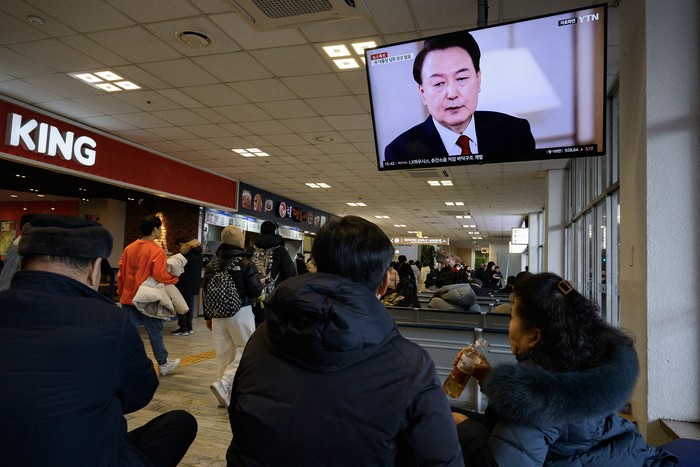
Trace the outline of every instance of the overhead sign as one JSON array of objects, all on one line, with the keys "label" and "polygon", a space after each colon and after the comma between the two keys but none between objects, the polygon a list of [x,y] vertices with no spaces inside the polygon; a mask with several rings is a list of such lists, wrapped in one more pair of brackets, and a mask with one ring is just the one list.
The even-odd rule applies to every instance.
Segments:
[{"label": "overhead sign", "polygon": [[512,234],[511,243],[514,245],[529,245],[529,228],[512,228]]},{"label": "overhead sign", "polygon": [[527,245],[518,245],[514,244],[511,242],[509,242],[509,253],[521,254],[522,253],[527,249]]},{"label": "overhead sign", "polygon": [[392,238],[392,242],[396,244],[413,245],[423,244],[432,245],[449,245],[449,238],[445,239],[441,238],[428,238],[408,237],[404,237],[400,238],[396,237],[397,238]]}]

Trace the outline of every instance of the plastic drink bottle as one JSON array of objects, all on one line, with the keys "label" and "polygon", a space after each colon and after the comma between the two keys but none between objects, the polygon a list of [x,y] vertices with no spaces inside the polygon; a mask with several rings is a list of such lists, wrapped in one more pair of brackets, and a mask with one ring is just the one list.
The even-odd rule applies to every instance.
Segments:
[{"label": "plastic drink bottle", "polygon": [[465,350],[462,354],[459,361],[450,374],[443,383],[443,388],[449,397],[454,398],[460,397],[470,378],[474,367],[481,362],[481,357],[483,350],[487,344],[486,339],[478,338],[473,346],[470,343],[467,347],[478,351],[475,353]]}]

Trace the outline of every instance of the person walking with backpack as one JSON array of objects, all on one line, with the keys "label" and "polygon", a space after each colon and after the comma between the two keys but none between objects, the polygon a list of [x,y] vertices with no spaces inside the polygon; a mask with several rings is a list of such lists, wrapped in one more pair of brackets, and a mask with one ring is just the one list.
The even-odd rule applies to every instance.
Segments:
[{"label": "person walking with backpack", "polygon": [[251,255],[244,250],[244,233],[236,226],[227,226],[221,233],[221,244],[217,251],[217,257],[205,267],[203,292],[204,296],[204,315],[207,326],[212,332],[218,368],[217,376],[218,380],[211,384],[210,388],[222,407],[228,408],[232,384],[246,343],[255,330],[254,318],[251,304],[260,294],[263,288],[257,268],[251,259]]},{"label": "person walking with backpack", "polygon": [[[261,226],[260,232],[261,234],[255,242],[253,249],[253,261],[256,265],[259,271],[264,288],[263,292],[265,297],[269,296],[277,285],[286,279],[297,275],[297,270],[288,252],[285,247],[285,241],[277,232],[278,226],[275,222],[269,221],[264,221]],[[264,320],[264,312],[262,299],[254,302],[253,312],[255,317],[255,324],[257,328]]]}]

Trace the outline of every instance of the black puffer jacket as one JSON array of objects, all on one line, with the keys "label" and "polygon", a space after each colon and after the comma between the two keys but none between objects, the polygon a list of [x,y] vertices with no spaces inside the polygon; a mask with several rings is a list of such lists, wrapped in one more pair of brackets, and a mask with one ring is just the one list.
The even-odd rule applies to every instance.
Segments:
[{"label": "black puffer jacket", "polygon": [[403,338],[385,308],[371,291],[362,285],[332,274],[316,273],[289,279],[275,289],[266,306],[267,318],[249,340],[235,378],[229,413],[234,438],[227,454],[228,465],[318,466],[462,465],[462,459],[447,399],[440,385],[432,360],[425,350]]},{"label": "black puffer jacket", "polygon": [[617,466],[675,466],[675,458],[664,451],[648,446],[633,424],[617,415],[632,391],[638,374],[638,363],[634,348],[622,346],[606,362],[587,371],[554,373],[532,364],[504,364],[494,368],[482,387],[489,400],[486,425],[474,420],[467,420],[458,426],[466,465],[493,466]]}]

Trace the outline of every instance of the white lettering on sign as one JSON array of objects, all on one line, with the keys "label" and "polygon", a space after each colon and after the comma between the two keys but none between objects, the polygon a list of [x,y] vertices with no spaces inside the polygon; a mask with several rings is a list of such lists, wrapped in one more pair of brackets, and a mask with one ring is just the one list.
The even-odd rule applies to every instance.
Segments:
[{"label": "white lettering on sign", "polygon": [[54,157],[58,155],[66,160],[70,160],[74,157],[78,163],[87,166],[95,165],[96,155],[96,141],[88,136],[77,136],[71,131],[61,132],[58,128],[44,123],[39,123],[33,119],[22,121],[22,116],[14,113],[8,114],[6,144],[13,146],[20,146],[26,150]]}]

